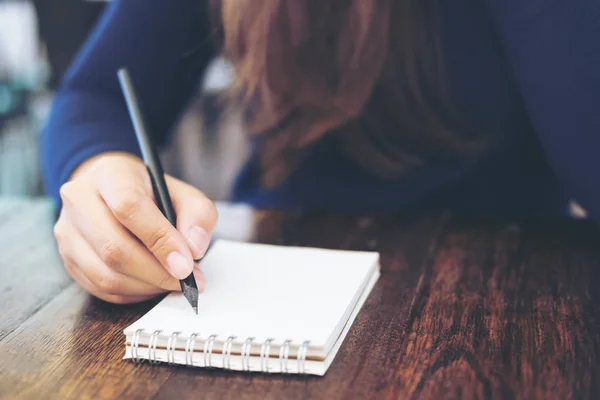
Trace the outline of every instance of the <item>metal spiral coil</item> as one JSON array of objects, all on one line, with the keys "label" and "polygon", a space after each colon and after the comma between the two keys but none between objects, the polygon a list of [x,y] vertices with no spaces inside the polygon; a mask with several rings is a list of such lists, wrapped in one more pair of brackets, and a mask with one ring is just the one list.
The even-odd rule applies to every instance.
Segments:
[{"label": "metal spiral coil", "polygon": [[261,359],[261,371],[266,373],[269,372],[269,368],[268,364],[269,360],[269,356],[271,345],[274,339],[267,339],[261,346],[260,361]]},{"label": "metal spiral coil", "polygon": [[233,336],[230,336],[226,341],[223,347],[222,353],[223,355],[223,368],[227,369],[231,369],[231,363],[230,363],[233,340],[237,337]]},{"label": "metal spiral coil", "polygon": [[249,337],[245,341],[241,351],[242,363],[242,370],[245,371],[250,371],[250,359],[252,343],[254,339],[253,337]]},{"label": "metal spiral coil", "polygon": [[159,330],[155,330],[157,331],[154,331],[149,340],[148,349],[148,359],[151,364],[155,364],[159,361],[156,358],[156,351],[159,334],[163,331]]},{"label": "metal spiral coil", "polygon": [[180,333],[181,332],[174,332],[169,336],[169,340],[168,340],[166,349],[167,353],[167,362],[171,365],[175,364],[175,352],[176,348],[177,338]]},{"label": "metal spiral coil", "polygon": [[139,342],[140,336],[143,331],[143,329],[137,329],[132,339],[131,345],[131,349],[132,359],[135,364],[140,363],[141,361],[139,357]]},{"label": "metal spiral coil", "polygon": [[[260,345],[260,367],[259,371],[266,373],[271,372],[269,363],[271,350],[275,338],[266,339],[263,343],[254,343],[255,337],[248,337],[243,343],[241,349],[241,371],[251,371],[251,347]],[[281,373],[290,373],[289,359],[292,340],[285,340],[279,348],[279,365]],[[193,332],[186,340],[184,350],[185,354],[184,364],[188,366],[194,366],[195,344],[201,334]],[[179,335],[183,332],[172,332],[168,338],[166,349],[166,360],[170,366],[176,363],[176,347]],[[204,367],[215,367],[212,362],[212,357],[218,335],[212,334],[204,342],[203,352],[204,356]],[[229,336],[223,344],[222,353],[222,368],[231,370],[231,360],[233,345],[236,336]],[[148,343],[148,360],[152,365],[159,362],[156,356],[159,337],[163,331],[157,330],[150,335]],[[297,374],[306,374],[306,360],[310,341],[305,341],[298,347],[297,358]],[[140,338],[145,329],[136,329],[131,341],[131,358],[134,363],[139,364],[143,361],[139,354]]]},{"label": "metal spiral coil", "polygon": [[193,366],[193,358],[195,341],[198,334],[194,333],[190,335],[186,342],[185,351],[185,364],[189,366]]},{"label": "metal spiral coil", "polygon": [[204,366],[207,367],[212,367],[211,361],[213,348],[214,348],[214,345],[217,335],[211,335],[205,343],[204,350]]}]

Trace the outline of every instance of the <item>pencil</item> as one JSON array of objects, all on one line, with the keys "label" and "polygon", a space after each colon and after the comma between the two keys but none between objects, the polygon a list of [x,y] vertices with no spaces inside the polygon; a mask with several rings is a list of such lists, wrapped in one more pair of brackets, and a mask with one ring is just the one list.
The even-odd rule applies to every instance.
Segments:
[{"label": "pencil", "polygon": [[[127,106],[134,128],[135,133],[141,152],[143,160],[147,168],[151,180],[154,193],[157,204],[162,213],[169,221],[174,226],[176,226],[176,215],[164,177],[164,172],[157,153],[148,133],[147,129],[137,98],[129,72],[126,68],[120,68],[117,73],[118,77],[126,102]],[[180,281],[181,288],[184,295],[196,313],[198,312],[198,290],[196,282],[192,273],[188,277]]]}]

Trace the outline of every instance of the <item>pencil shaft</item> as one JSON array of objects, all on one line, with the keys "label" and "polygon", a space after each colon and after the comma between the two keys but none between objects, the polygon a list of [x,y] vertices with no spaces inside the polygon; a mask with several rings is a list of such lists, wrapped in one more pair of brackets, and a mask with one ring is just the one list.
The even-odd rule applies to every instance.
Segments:
[{"label": "pencil shaft", "polygon": [[[168,190],[164,175],[164,171],[157,153],[150,138],[133,86],[131,79],[127,70],[123,67],[117,73],[126,102],[129,113],[133,124],[136,137],[151,180],[154,196],[158,206],[162,213],[169,221],[174,226],[176,226],[176,214]],[[198,292],[198,288],[192,272],[190,275],[184,279],[180,280],[180,285],[184,295],[197,314]]]},{"label": "pencil shaft", "polygon": [[138,100],[133,88],[133,84],[127,70],[125,69],[119,69],[118,75],[126,100],[127,105],[134,127],[135,134],[141,150],[143,160],[147,167],[152,183],[153,189],[157,204],[161,211],[173,226],[176,226],[176,214],[170,198],[164,176],[164,172],[157,153],[150,138],[139,104]]}]

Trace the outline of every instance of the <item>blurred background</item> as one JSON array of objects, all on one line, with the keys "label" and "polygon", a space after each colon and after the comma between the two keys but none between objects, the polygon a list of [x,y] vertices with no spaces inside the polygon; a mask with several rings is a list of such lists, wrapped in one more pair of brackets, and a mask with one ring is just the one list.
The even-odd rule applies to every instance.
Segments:
[{"label": "blurred background", "polygon": [[[39,140],[52,100],[53,93],[72,60],[111,0],[0,0],[0,200],[10,198],[43,198],[44,194],[39,161]],[[166,172],[196,186],[214,201],[224,202],[228,201],[231,184],[240,166],[247,156],[248,146],[241,122],[241,112],[234,109],[223,110],[219,105],[219,95],[231,84],[232,72],[226,61],[217,57],[201,80],[197,94],[174,129],[172,146],[161,154]],[[586,211],[573,202],[571,211],[575,217],[586,217]]]},{"label": "blurred background", "polygon": [[[107,5],[107,1],[71,0],[0,0],[0,198],[16,197],[39,198],[44,196],[39,159],[39,139],[52,101],[53,93],[69,65]],[[161,154],[167,172],[198,187],[213,200],[224,201],[228,199],[230,185],[247,154],[247,144],[241,123],[241,113],[234,109],[221,110],[218,100],[221,93],[231,83],[232,72],[225,60],[216,58],[201,81],[198,92],[174,130],[175,139],[172,146]]]}]

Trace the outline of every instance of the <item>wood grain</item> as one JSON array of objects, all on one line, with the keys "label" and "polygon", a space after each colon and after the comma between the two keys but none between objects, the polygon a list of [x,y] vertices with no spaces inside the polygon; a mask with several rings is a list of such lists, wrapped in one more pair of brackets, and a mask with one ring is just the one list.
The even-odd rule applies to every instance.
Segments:
[{"label": "wood grain", "polygon": [[440,241],[440,246],[413,308],[410,324],[405,333],[407,339],[398,350],[404,356],[397,366],[391,397],[458,398],[595,398],[597,393],[599,341],[598,318],[599,292],[596,287],[600,257],[596,230],[588,224],[546,224],[538,222],[520,226],[512,224],[466,222],[461,220],[448,226]]},{"label": "wood grain", "polygon": [[0,199],[0,337],[0,341],[70,284],[70,279],[62,267],[52,234],[53,214],[49,201],[43,200],[5,199]]},{"label": "wood grain", "polygon": [[[311,377],[232,373],[224,371],[134,364],[123,359],[124,345],[123,329],[148,310],[158,301],[129,306],[115,306],[93,299],[67,280],[55,279],[58,283],[45,291],[44,279],[23,288],[17,276],[32,269],[26,262],[2,264],[3,275],[15,275],[12,285],[23,292],[37,287],[45,301],[41,306],[18,308],[13,317],[0,320],[0,332],[6,332],[0,342],[0,398],[61,398],[151,398],[264,399],[297,398],[521,398],[598,398],[599,392],[600,313],[598,267],[600,259],[600,234],[590,223],[524,221],[516,225],[503,221],[482,221],[433,211],[422,215],[354,218],[330,215],[256,212],[255,241],[272,243],[379,251],[382,256],[382,275],[325,377]],[[0,224],[0,232],[13,229],[6,221]],[[9,298],[4,282],[0,299]],[[38,223],[37,229],[51,229]]]}]

